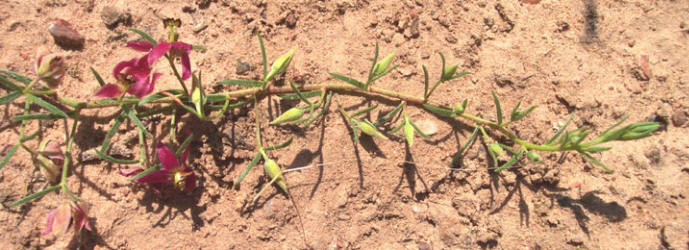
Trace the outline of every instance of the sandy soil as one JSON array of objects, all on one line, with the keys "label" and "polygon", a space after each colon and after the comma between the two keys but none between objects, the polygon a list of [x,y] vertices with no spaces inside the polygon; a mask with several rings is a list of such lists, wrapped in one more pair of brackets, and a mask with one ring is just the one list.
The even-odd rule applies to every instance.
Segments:
[{"label": "sandy soil", "polygon": [[[139,37],[127,29],[134,26],[164,39],[163,17],[175,16],[182,19],[181,40],[206,46],[209,51],[192,53],[192,69],[203,71],[209,89],[220,91],[230,89],[212,83],[227,78],[252,79],[260,75],[260,52],[254,32],[263,34],[270,61],[291,47],[298,49],[287,77],[311,83],[330,81],[328,71],[363,77],[367,72],[376,41],[381,45],[381,55],[396,51],[399,68],[376,85],[417,95],[423,94],[421,65],[427,65],[434,76],[440,67],[438,50],[471,74],[441,87],[434,96],[437,101],[450,104],[469,98],[469,112],[493,119],[492,90],[509,110],[519,101],[539,107],[526,119],[511,126],[522,137],[540,143],[553,134],[553,127],[574,111],[574,123],[599,132],[628,113],[631,121],[652,120],[663,122],[665,129],[641,141],[611,144],[614,149],[597,156],[616,172],[608,174],[573,154],[543,154],[544,164],[521,163],[509,170],[493,175],[483,149],[477,144],[466,154],[461,171],[448,171],[448,162],[472,131],[465,124],[449,123],[419,109],[410,109],[411,118],[439,130],[428,140],[418,139],[413,148],[406,148],[402,138],[386,141],[364,137],[361,145],[354,145],[345,123],[333,106],[324,121],[306,130],[271,125],[265,129],[265,142],[272,145],[296,135],[291,147],[270,153],[281,165],[290,168],[322,163],[322,167],[289,173],[287,181],[301,213],[308,242],[315,249],[466,249],[487,248],[510,249],[687,249],[689,245],[689,145],[686,117],[689,106],[689,5],[687,1],[423,1],[360,1],[356,0],[287,2],[207,0],[183,1],[8,0],[0,2],[0,67],[31,75],[35,53],[39,48],[65,54],[70,70],[58,94],[89,101],[98,87],[88,67],[95,67],[107,80],[115,63],[140,54],[123,47]],[[188,115],[181,118],[182,127],[202,134],[192,142],[192,165],[200,176],[199,187],[191,194],[158,195],[145,188],[133,186],[118,174],[117,166],[97,160],[89,160],[81,153],[100,144],[109,128],[116,109],[94,110],[80,127],[75,148],[75,172],[69,179],[70,187],[92,204],[95,231],[58,238],[41,236],[47,213],[61,203],[61,195],[51,194],[28,206],[0,209],[0,244],[5,249],[42,248],[155,249],[304,249],[298,217],[290,200],[273,188],[253,208],[242,208],[267,181],[259,165],[237,189],[231,185],[253,156],[254,113],[238,110],[214,122],[201,122]],[[42,187],[45,181],[32,165],[28,152],[19,152],[0,173],[0,199],[4,206]],[[87,39],[81,50],[67,50],[55,44],[47,28],[57,17],[67,20]],[[1,108],[0,142],[16,141],[19,123],[9,118],[21,112],[21,103]],[[114,137],[124,156],[136,157],[135,125],[128,124]],[[41,122],[46,137],[64,140],[64,122]],[[170,119],[161,115],[147,122],[161,138]],[[158,71],[166,73],[156,88],[160,90],[178,86],[161,62]],[[363,98],[339,95],[333,99],[346,107],[361,105]],[[115,7],[115,25],[105,26],[104,7]],[[280,107],[274,97],[264,115],[274,118]],[[642,65],[642,56],[648,57],[648,71]],[[253,65],[245,73],[241,61]]]}]

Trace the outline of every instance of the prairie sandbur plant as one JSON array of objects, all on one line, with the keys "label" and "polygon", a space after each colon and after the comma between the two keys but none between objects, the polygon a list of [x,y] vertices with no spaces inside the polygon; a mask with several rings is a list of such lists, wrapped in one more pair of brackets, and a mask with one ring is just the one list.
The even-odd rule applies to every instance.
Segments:
[{"label": "prairie sandbur plant", "polygon": [[[296,84],[284,76],[296,54],[296,47],[286,51],[269,64],[262,37],[258,36],[263,71],[259,79],[229,79],[217,81],[217,84],[238,86],[238,90],[207,94],[200,69],[193,69],[190,62],[196,51],[205,51],[205,47],[182,42],[176,30],[182,23],[178,20],[167,19],[163,22],[169,32],[165,41],[157,41],[144,31],[130,29],[142,38],[138,41],[130,42],[126,48],[145,53],[138,57],[123,61],[113,66],[112,77],[105,79],[92,67],[91,71],[100,87],[94,95],[98,99],[90,101],[73,100],[62,96],[56,90],[64,74],[64,59],[57,55],[40,55],[35,68],[35,79],[7,70],[0,71],[0,84],[7,92],[0,97],[0,104],[21,103],[24,107],[24,112],[11,118],[21,122],[18,138],[13,144],[1,146],[0,168],[4,167],[20,148],[28,152],[46,178],[46,187],[10,204],[10,208],[26,204],[51,193],[57,193],[66,200],[63,205],[49,215],[48,232],[55,231],[56,226],[63,229],[73,225],[77,231],[90,227],[86,213],[88,206],[84,200],[72,192],[67,183],[73,165],[71,159],[75,137],[84,110],[118,109],[101,145],[94,151],[101,159],[125,169],[127,165],[139,165],[134,171],[120,171],[133,182],[151,186],[156,192],[183,191],[183,195],[196,191],[197,172],[186,163],[188,148],[195,135],[189,134],[183,142],[176,141],[179,118],[188,113],[191,120],[204,121],[215,120],[233,109],[243,107],[253,109],[256,116],[256,154],[232,183],[237,187],[256,165],[262,163],[264,172],[270,181],[255,195],[252,203],[273,184],[293,202],[286,176],[289,171],[282,168],[271,152],[290,146],[293,138],[276,145],[263,145],[261,131],[262,125],[279,126],[289,124],[306,128],[324,116],[330,108],[335,94],[354,95],[370,100],[383,98],[396,104],[392,110],[373,120],[370,115],[378,106],[374,105],[355,111],[347,111],[340,105],[336,108],[351,129],[353,140],[358,143],[360,136],[369,136],[386,141],[400,130],[408,146],[413,147],[415,136],[428,137],[408,115],[410,109],[416,108],[428,111],[450,122],[457,120],[469,121],[474,128],[470,137],[459,148],[450,162],[451,169],[461,160],[462,155],[477,138],[482,138],[496,172],[515,166],[524,158],[534,162],[542,161],[537,152],[560,152],[573,151],[607,171],[612,171],[594,158],[594,154],[609,150],[604,144],[608,142],[636,140],[649,136],[660,126],[654,122],[640,122],[622,126],[623,119],[593,138],[589,129],[585,127],[567,130],[573,116],[547,141],[538,143],[519,137],[508,126],[523,119],[535,110],[535,105],[522,110],[520,102],[505,117],[499,98],[493,93],[496,119],[492,120],[466,112],[469,102],[465,100],[449,107],[432,100],[433,94],[441,85],[461,79],[468,72],[458,72],[457,64],[447,65],[443,53],[438,53],[442,63],[436,80],[431,81],[429,70],[424,66],[423,96],[415,96],[374,86],[399,66],[394,64],[395,53],[391,53],[379,60],[379,48],[376,44],[372,65],[366,76],[347,76],[337,73],[330,73],[336,82]],[[135,125],[138,133],[138,159],[121,159],[108,154],[113,136],[126,120]],[[62,120],[71,125],[65,142],[48,141],[41,137],[41,131],[27,131],[27,124],[39,120]],[[269,96],[298,101],[297,105],[287,110],[270,122],[261,120],[260,102]],[[153,65],[162,60],[167,62],[180,88],[156,90],[156,82],[166,80],[161,73],[153,71]],[[170,130],[154,136],[146,122],[153,115],[161,115],[170,121]],[[160,138],[155,141],[157,160],[150,160],[145,147],[154,138]],[[43,140],[37,149],[31,148],[29,141]],[[273,83],[279,80],[289,82],[288,86],[281,87]],[[497,161],[502,155],[510,158],[504,162]]]}]

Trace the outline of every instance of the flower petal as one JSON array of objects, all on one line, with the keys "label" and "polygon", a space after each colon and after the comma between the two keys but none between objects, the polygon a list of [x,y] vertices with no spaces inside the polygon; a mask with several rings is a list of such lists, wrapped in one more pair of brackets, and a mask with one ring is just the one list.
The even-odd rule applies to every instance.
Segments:
[{"label": "flower petal", "polygon": [[119,86],[116,84],[106,84],[97,91],[95,95],[98,97],[106,98],[110,98],[114,97],[119,96],[123,93]]},{"label": "flower petal", "polygon": [[182,74],[182,79],[183,81],[189,79],[191,75],[190,62],[189,54],[187,53],[183,53],[181,57],[181,61],[183,73]]},{"label": "flower petal", "polygon": [[136,96],[137,98],[141,98],[151,92],[146,92],[149,88],[148,77],[144,78],[140,78],[135,80],[137,81],[126,91],[129,93]]},{"label": "flower petal", "polygon": [[171,43],[164,42],[160,42],[156,47],[154,47],[148,55],[148,65],[151,65],[171,49]]},{"label": "flower petal", "polygon": [[138,179],[137,180],[138,183],[147,184],[152,184],[161,183],[172,182],[171,176],[171,172],[166,169],[162,169],[160,170],[154,171]]},{"label": "flower petal", "polygon": [[73,206],[74,214],[74,228],[77,233],[83,228],[85,227],[86,229],[90,231],[92,230],[88,219],[88,212],[89,208],[88,203],[82,202],[77,205]]},{"label": "flower petal", "polygon": [[136,51],[143,52],[149,52],[153,47],[153,46],[150,42],[146,41],[131,41],[133,42],[129,42],[126,47],[130,48]]},{"label": "flower petal", "polygon": [[49,234],[52,233],[55,216],[57,213],[57,209],[54,209],[48,214],[46,224],[46,230],[40,235],[43,235],[44,236]]},{"label": "flower petal", "polygon": [[156,148],[159,160],[163,166],[163,169],[170,170],[171,170],[179,166],[179,163],[173,152],[166,146],[161,142],[159,142]]},{"label": "flower petal", "polygon": [[72,218],[72,213],[71,206],[68,204],[64,204],[57,208],[56,211],[55,218],[53,224],[54,229],[53,234],[55,235],[59,235],[65,232],[69,229]]},{"label": "flower petal", "polygon": [[121,72],[126,68],[133,67],[136,65],[137,59],[138,58],[133,58],[132,60],[119,62],[113,69],[113,75],[116,79],[121,80]]}]

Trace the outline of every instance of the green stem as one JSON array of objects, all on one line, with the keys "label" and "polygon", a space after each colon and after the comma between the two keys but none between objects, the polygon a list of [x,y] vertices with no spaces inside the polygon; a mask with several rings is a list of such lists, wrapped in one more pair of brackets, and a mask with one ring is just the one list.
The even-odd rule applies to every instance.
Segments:
[{"label": "green stem", "polygon": [[174,64],[173,59],[171,56],[167,56],[168,61],[172,69],[175,76],[178,80],[184,91],[187,96],[189,96],[189,92],[176,67]]},{"label": "green stem", "polygon": [[73,200],[77,201],[81,201],[81,199],[71,192],[72,191],[68,188],[67,181],[67,176],[69,171],[69,167],[71,158],[71,152],[76,132],[77,126],[79,119],[79,110],[77,110],[74,116],[74,120],[68,141],[67,146],[65,153],[65,157],[62,169],[61,181],[59,185],[61,186],[63,191],[69,195]]},{"label": "green stem", "polygon": [[37,78],[35,79],[28,85],[26,87],[23,91],[25,93],[29,93],[29,92],[34,85],[40,81],[40,80],[41,79]]}]

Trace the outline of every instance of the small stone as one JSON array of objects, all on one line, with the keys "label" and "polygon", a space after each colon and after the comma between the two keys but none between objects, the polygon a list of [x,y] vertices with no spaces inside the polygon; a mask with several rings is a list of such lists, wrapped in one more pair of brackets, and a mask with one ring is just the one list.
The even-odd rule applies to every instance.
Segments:
[{"label": "small stone", "polygon": [[194,33],[198,33],[202,31],[208,27],[209,26],[204,23],[204,22],[200,22],[198,23],[193,27],[193,31]]},{"label": "small stone", "polygon": [[436,123],[432,120],[425,119],[419,121],[415,123],[423,133],[429,136],[431,136],[437,133],[438,131],[438,127]]},{"label": "small stone", "polygon": [[458,40],[457,39],[457,38],[452,35],[449,35],[445,37],[446,41],[452,44],[456,44]]},{"label": "small stone", "polygon": [[285,25],[289,28],[293,28],[295,27],[297,23],[297,19],[296,15],[292,12],[291,12],[286,16],[285,21]]},{"label": "small stone", "polygon": [[247,62],[244,62],[239,59],[237,59],[236,74],[239,75],[245,75],[247,74],[254,69],[254,66]]},{"label": "small stone", "polygon": [[54,37],[55,43],[62,47],[72,48],[79,49],[83,48],[85,38],[74,29],[70,23],[62,19],[58,19],[49,26],[49,32]]},{"label": "small stone", "polygon": [[101,14],[101,18],[103,22],[107,27],[112,28],[116,27],[117,25],[121,20],[122,15],[121,11],[117,8],[112,6],[106,6],[102,9]]},{"label": "small stone", "polygon": [[671,116],[672,124],[676,127],[680,127],[686,123],[688,119],[687,116],[687,114],[683,111],[677,111]]}]

